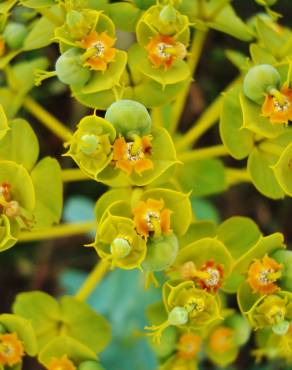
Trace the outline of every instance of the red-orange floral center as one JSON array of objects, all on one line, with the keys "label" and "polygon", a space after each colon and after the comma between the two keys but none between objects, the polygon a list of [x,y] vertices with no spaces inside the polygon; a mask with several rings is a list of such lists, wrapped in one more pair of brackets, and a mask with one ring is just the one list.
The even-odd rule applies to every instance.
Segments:
[{"label": "red-orange floral center", "polygon": [[148,53],[148,57],[151,62],[156,68],[163,66],[166,70],[170,68],[175,60],[183,60],[186,56],[186,49],[185,45],[177,41],[173,37],[162,35],[158,35],[153,37],[150,41],[146,47]]},{"label": "red-orange floral center", "polygon": [[177,355],[181,358],[186,360],[195,358],[200,350],[202,341],[201,337],[198,335],[190,333],[186,333],[182,335],[181,335],[179,339],[178,346],[178,350]]},{"label": "red-orange floral center", "polygon": [[211,334],[209,338],[209,345],[211,350],[217,353],[222,354],[225,352],[230,350],[235,346],[234,341],[234,332],[231,328],[225,327],[222,326],[215,329]]},{"label": "red-orange floral center", "polygon": [[0,57],[4,55],[6,50],[5,43],[4,39],[1,37],[0,38]]},{"label": "red-orange floral center", "polygon": [[283,266],[279,264],[273,259],[265,255],[262,260],[256,259],[250,266],[248,272],[248,278],[247,280],[254,292],[264,294],[271,294],[278,290],[279,288],[275,282],[281,277],[281,270]]},{"label": "red-orange floral center", "polygon": [[20,215],[20,207],[18,202],[12,199],[11,192],[11,185],[5,182],[0,185],[0,213],[2,213],[11,218],[16,217]]},{"label": "red-orange floral center", "polygon": [[274,90],[274,93],[267,95],[264,102],[262,106],[262,115],[269,118],[272,123],[283,123],[288,124],[288,121],[292,121],[292,89],[287,87],[283,87],[280,91]]},{"label": "red-orange floral center", "polygon": [[107,32],[97,33],[95,30],[86,36],[81,40],[79,44],[82,48],[86,49],[86,51],[83,55],[84,64],[90,66],[94,70],[101,71],[103,72],[107,70],[108,64],[114,60],[116,53],[116,49],[112,47],[115,43],[115,39],[109,36]]},{"label": "red-orange floral center", "polygon": [[133,209],[134,221],[136,229],[138,233],[146,238],[150,235],[151,236],[158,237],[162,234],[167,235],[171,233],[170,225],[170,221],[171,211],[164,207],[164,201],[162,200],[149,199],[146,201],[140,201],[137,207]]},{"label": "red-orange floral center", "polygon": [[120,137],[116,139],[113,145],[113,159],[115,167],[119,168],[125,172],[129,175],[134,171],[140,175],[145,171],[153,168],[153,163],[151,160],[151,155],[152,145],[151,143],[152,137],[148,135],[141,138],[140,137],[136,137],[135,141],[127,142],[124,137]]},{"label": "red-orange floral center", "polygon": [[68,355],[63,355],[62,357],[58,359],[56,358],[52,359],[52,360],[48,368],[48,370],[75,370],[77,369],[73,362],[66,356]]},{"label": "red-orange floral center", "polygon": [[[200,274],[198,274],[199,278],[198,283],[201,287],[209,292],[217,292],[217,290],[221,287],[223,278],[224,276],[224,270],[222,265],[218,264],[217,264],[212,260],[203,264],[199,270],[199,273],[202,272],[202,276],[200,278]],[[204,276],[205,273],[205,278]]]},{"label": "red-orange floral center", "polygon": [[24,354],[24,348],[22,343],[19,339],[16,333],[6,333],[8,334],[4,334],[0,335],[0,365],[7,366],[13,366],[20,363]]}]

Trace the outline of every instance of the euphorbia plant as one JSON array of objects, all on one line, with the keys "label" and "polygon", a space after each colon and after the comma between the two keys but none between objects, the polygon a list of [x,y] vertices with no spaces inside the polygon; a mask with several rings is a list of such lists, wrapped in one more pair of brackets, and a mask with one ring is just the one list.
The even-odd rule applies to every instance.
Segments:
[{"label": "euphorbia plant", "polygon": [[[255,222],[249,218],[235,215],[221,222],[201,218],[195,205],[198,197],[221,193],[237,183],[252,183],[262,195],[276,200],[292,195],[292,86],[292,30],[278,22],[280,15],[271,8],[277,1],[255,0],[264,11],[243,22],[229,0],[138,0],[117,2],[106,0],[7,0],[0,3],[0,64],[1,74],[0,101],[0,252],[10,249],[20,242],[59,238],[91,232],[87,245],[94,253],[98,262],[74,296],[66,294],[56,298],[42,291],[18,292],[11,308],[12,313],[0,314],[0,370],[19,369],[26,366],[26,356],[34,357],[43,368],[50,370],[113,370],[100,352],[111,351],[111,336],[115,340],[123,305],[118,301],[116,319],[111,323],[86,302],[105,275],[116,274],[112,271],[120,268],[128,279],[132,270],[138,269],[146,298],[148,287],[155,291],[157,302],[145,307],[148,322],[144,328],[137,326],[130,340],[125,334],[125,342],[141,336],[156,356],[156,368],[162,370],[195,370],[206,360],[221,368],[235,363],[254,332],[256,348],[251,352],[257,359],[266,358],[291,364],[292,322],[291,266],[292,257],[279,231],[264,236]],[[239,69],[239,74],[184,134],[179,125],[191,82],[196,72],[210,29],[250,43],[249,56],[235,50],[228,50],[225,55]],[[62,185],[76,181],[88,181],[98,188],[93,221],[60,223],[63,205]],[[74,127],[61,122],[36,101],[43,96],[54,95],[52,86],[68,93],[80,113],[74,115]],[[61,156],[53,158],[44,155],[46,150],[39,146],[33,117],[53,132],[62,143]],[[198,148],[196,142],[218,121],[221,143]],[[241,161],[242,167],[228,167],[220,157],[229,156]],[[122,287],[111,287],[108,297],[99,297],[100,301],[113,298]],[[124,294],[132,305],[138,305],[127,286]],[[122,366],[117,359],[114,370]]]}]

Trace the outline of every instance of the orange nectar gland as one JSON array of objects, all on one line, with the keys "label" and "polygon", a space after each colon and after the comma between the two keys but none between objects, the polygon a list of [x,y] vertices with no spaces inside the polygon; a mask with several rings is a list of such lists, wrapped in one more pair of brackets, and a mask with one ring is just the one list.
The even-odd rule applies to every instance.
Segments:
[{"label": "orange nectar gland", "polygon": [[13,366],[20,363],[22,360],[23,355],[24,357],[24,350],[22,342],[19,339],[16,333],[6,333],[8,334],[4,334],[0,335],[0,365],[7,366]]},{"label": "orange nectar gland", "polygon": [[148,199],[146,202],[140,201],[137,207],[133,209],[134,221],[136,229],[139,234],[143,236],[147,239],[149,235],[155,238],[159,238],[163,234],[167,235],[171,233],[170,222],[171,210],[164,208],[164,202],[161,198],[161,200]]},{"label": "orange nectar gland", "polygon": [[216,353],[222,354],[230,350],[234,347],[234,332],[231,328],[222,326],[215,329],[210,336],[209,341],[209,343],[210,349]]},{"label": "orange nectar gland", "polygon": [[201,346],[202,340],[200,336],[192,333],[185,333],[180,336],[177,348],[178,349],[177,356],[185,360],[189,360],[195,358],[200,350]]},{"label": "orange nectar gland", "polygon": [[288,124],[288,121],[292,121],[292,89],[284,86],[279,92],[277,89],[271,89],[269,95],[267,95],[264,102],[262,106],[262,115],[269,118],[272,123],[283,123]]},{"label": "orange nectar gland", "polygon": [[265,255],[263,259],[261,260],[256,259],[250,266],[248,272],[248,277],[247,281],[255,293],[268,294],[272,294],[280,288],[275,283],[281,276],[281,270],[283,266],[279,264],[273,259]]},{"label": "orange nectar gland", "polygon": [[188,280],[196,280],[200,287],[206,291],[216,293],[221,286],[224,275],[224,270],[222,265],[218,264],[211,260],[203,264],[200,269],[197,269],[195,265],[192,261],[185,262],[180,268],[180,273],[183,279]]},{"label": "orange nectar gland", "polygon": [[0,186],[0,213],[4,214],[8,217],[10,218],[14,218],[18,216],[20,216],[20,207],[18,202],[11,199],[11,188],[10,184],[6,183],[2,183]]},{"label": "orange nectar gland", "polygon": [[140,175],[145,171],[153,168],[153,162],[147,157],[151,156],[152,146],[151,142],[152,138],[150,135],[141,137],[135,134],[134,141],[126,142],[125,137],[120,137],[116,139],[113,145],[113,160],[115,167],[121,169],[129,175],[134,171]]},{"label": "orange nectar gland", "polygon": [[82,48],[86,49],[85,53],[81,57],[85,65],[90,66],[94,70],[103,72],[107,70],[108,64],[113,61],[116,53],[116,49],[111,47],[115,44],[115,39],[109,36],[106,32],[98,33],[95,30],[82,39],[79,44]]},{"label": "orange nectar gland", "polygon": [[58,359],[54,358],[51,362],[49,368],[48,366],[48,370],[74,370],[78,369],[76,367],[70,359],[68,359],[67,355],[63,355],[62,357]]},{"label": "orange nectar gland", "polygon": [[186,56],[187,53],[185,45],[181,43],[176,41],[173,37],[162,35],[158,35],[153,37],[150,41],[146,47],[148,53],[148,57],[151,62],[154,66],[156,68],[163,66],[166,70],[170,68],[175,60],[183,60]]}]

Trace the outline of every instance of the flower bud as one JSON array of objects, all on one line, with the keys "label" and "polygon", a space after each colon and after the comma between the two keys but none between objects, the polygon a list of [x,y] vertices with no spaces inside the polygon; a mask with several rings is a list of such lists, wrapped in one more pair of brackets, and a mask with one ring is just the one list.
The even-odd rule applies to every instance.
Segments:
[{"label": "flower bud", "polygon": [[244,93],[247,97],[253,101],[258,104],[262,104],[265,98],[265,95],[268,94],[271,89],[278,89],[281,82],[281,78],[279,73],[273,66],[266,64],[262,64],[253,67],[248,71],[244,79],[243,85],[243,89]]},{"label": "flower bud", "polygon": [[77,370],[104,370],[104,369],[97,361],[89,360],[88,360],[83,362],[78,366]]},{"label": "flower bud", "polygon": [[5,41],[9,48],[13,49],[17,49],[21,47],[28,33],[28,31],[25,25],[20,23],[13,22],[9,22],[11,23],[8,23],[4,30],[3,37]]},{"label": "flower bud", "polygon": [[188,321],[188,312],[185,308],[177,306],[176,306],[169,312],[168,319],[168,323],[171,325],[178,326],[186,324]]},{"label": "flower bud", "polygon": [[91,73],[89,69],[84,67],[83,66],[80,58],[81,54],[76,48],[72,48],[65,52],[58,58],[55,66],[57,77],[64,83],[69,85],[73,85],[77,87],[81,87],[86,84],[86,82],[90,79]]},{"label": "flower bud", "polygon": [[111,105],[107,110],[105,115],[105,119],[112,123],[118,133],[127,138],[130,138],[134,134],[141,136],[149,134],[151,130],[151,118],[146,108],[142,104],[135,101],[129,100],[119,100]]},{"label": "flower bud", "polygon": [[147,271],[160,271],[164,270],[169,267],[173,264],[176,258],[179,249],[177,240],[176,235],[172,234],[163,237],[157,240],[153,239],[147,243],[147,253],[146,258],[141,266]]},{"label": "flower bud", "polygon": [[114,258],[123,258],[129,255],[132,249],[131,245],[127,239],[119,237],[116,237],[112,242],[110,247],[111,251],[111,255],[112,254]]}]

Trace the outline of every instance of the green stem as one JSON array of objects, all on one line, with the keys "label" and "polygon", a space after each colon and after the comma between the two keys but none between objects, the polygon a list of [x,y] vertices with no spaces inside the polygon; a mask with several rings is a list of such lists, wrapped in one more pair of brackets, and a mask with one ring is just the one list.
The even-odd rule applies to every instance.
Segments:
[{"label": "green stem", "polygon": [[209,15],[208,13],[207,19],[211,21],[215,19],[220,12],[222,11],[225,6],[229,4],[232,0],[221,0],[221,1],[216,7]]},{"label": "green stem", "polygon": [[80,235],[92,231],[96,229],[96,221],[85,221],[87,222],[73,223],[63,224],[59,225],[32,231],[24,231],[19,235],[18,240],[23,242],[43,240],[61,238],[76,235]]},{"label": "green stem", "polygon": [[89,177],[79,169],[63,169],[62,172],[62,178],[63,182],[69,182],[80,181],[84,181],[91,180],[91,178]]},{"label": "green stem", "polygon": [[[194,74],[197,66],[202,52],[205,39],[206,39],[207,31],[196,30],[193,40],[188,60],[187,61],[192,77]],[[174,104],[173,104],[171,125],[170,123],[169,131],[171,134],[175,132],[179,123],[185,104],[186,100],[189,90],[190,85],[188,84],[182,91],[177,98]]]},{"label": "green stem", "polygon": [[198,149],[197,149],[180,154],[179,159],[180,160],[185,163],[188,162],[195,160],[207,159],[216,157],[229,155],[228,151],[224,145],[215,145],[215,146]]},{"label": "green stem", "polygon": [[[188,147],[201,137],[202,135],[218,121],[220,115],[223,98],[223,96],[221,93],[208,107],[202,114],[199,118],[191,127],[176,143],[176,148],[178,151]],[[227,86],[226,90],[228,90],[238,83],[241,79],[241,76]]]},{"label": "green stem", "polygon": [[110,266],[109,262],[104,260],[100,260],[100,261],[90,273],[85,281],[81,287],[76,294],[75,297],[79,300],[83,301],[87,299],[90,295],[97,285],[102,279],[108,271]]},{"label": "green stem", "polygon": [[66,126],[48,112],[44,108],[31,98],[32,97],[27,96],[24,101],[24,107],[30,114],[36,118],[44,125],[61,139],[64,141],[70,141],[72,133],[70,131]]},{"label": "green stem", "polygon": [[228,186],[232,186],[239,183],[246,182],[248,183],[251,182],[251,179],[249,174],[247,170],[245,169],[241,169],[227,168],[225,169],[226,177],[226,184],[227,182]]}]

